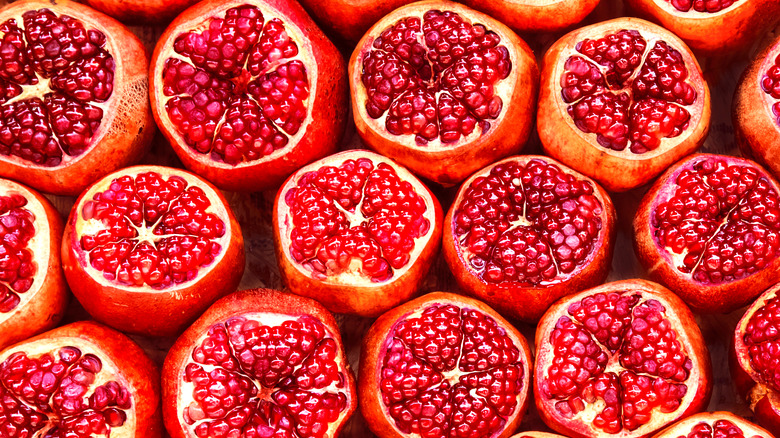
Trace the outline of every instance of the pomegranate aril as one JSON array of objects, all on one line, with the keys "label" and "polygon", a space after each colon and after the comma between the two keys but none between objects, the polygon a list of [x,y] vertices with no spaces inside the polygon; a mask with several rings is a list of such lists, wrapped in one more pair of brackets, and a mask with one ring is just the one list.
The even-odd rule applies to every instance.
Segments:
[{"label": "pomegranate aril", "polygon": [[93,101],[98,102],[105,102],[112,95],[115,64],[112,56],[102,50],[92,57],[79,60],[73,63],[64,70],[56,75],[51,80],[51,89],[60,91],[64,94],[78,101],[85,102]]},{"label": "pomegranate aril", "polygon": [[439,136],[438,115],[435,97],[425,89],[415,89],[402,95],[391,104],[385,123],[388,132],[394,135],[415,135],[417,144],[424,144],[435,139]]},{"label": "pomegranate aril", "polygon": [[309,96],[308,81],[305,65],[300,61],[294,60],[279,66],[273,71],[249,83],[247,90],[249,94],[255,97],[264,114],[289,135],[296,135],[307,114],[306,103]]},{"label": "pomegranate aril", "polygon": [[[399,323],[396,329],[396,334],[412,351],[415,356],[423,360],[438,372],[449,371],[456,367],[461,356],[461,346],[463,341],[462,322],[460,316],[461,310],[454,306],[449,305],[437,308],[433,306],[426,309],[420,318],[407,319]],[[474,347],[473,343],[469,346]]]},{"label": "pomegranate aril", "polygon": [[651,97],[682,105],[692,105],[697,97],[696,92],[690,84],[684,81],[688,78],[688,71],[681,53],[662,41],[658,41],[648,54],[641,69],[632,86],[634,98]]},{"label": "pomegranate aril", "polygon": [[631,152],[639,154],[658,149],[663,138],[677,137],[687,128],[691,117],[689,112],[683,108],[659,99],[646,98],[635,103],[631,109],[630,128]]},{"label": "pomegranate aril", "polygon": [[2,59],[2,63],[0,67],[0,78],[6,81],[16,84],[28,84],[32,85],[37,84],[38,80],[29,61],[24,36],[15,19],[10,19],[0,25],[0,32],[3,36],[0,40],[0,59]]},{"label": "pomegranate aril", "polygon": [[43,102],[37,98],[26,99],[2,106],[2,119],[0,119],[0,154],[12,155],[43,166],[58,166],[62,160],[62,151],[58,142],[52,132],[47,112]]},{"label": "pomegranate aril", "polygon": [[768,300],[761,308],[757,309],[748,322],[743,340],[748,349],[751,366],[764,384],[776,390],[780,387],[780,373],[776,370],[780,370],[780,356],[778,352],[780,348],[780,298],[775,297]]},{"label": "pomegranate aril", "polygon": [[670,3],[678,10],[686,13],[692,9],[697,12],[716,13],[728,8],[728,7],[741,0],[666,0]]},{"label": "pomegranate aril", "polygon": [[[761,81],[761,85],[764,92],[773,98],[780,100],[780,55],[778,55],[774,63],[764,75]],[[776,102],[772,107],[773,112],[777,119],[778,126],[780,123],[780,102]]]},{"label": "pomegranate aril", "polygon": [[16,308],[21,300],[20,294],[27,292],[32,286],[34,276],[37,270],[31,250],[26,247],[35,234],[34,222],[35,218],[31,212],[25,208],[27,201],[22,195],[12,194],[8,196],[0,196],[0,312],[7,313]]},{"label": "pomegranate aril", "polygon": [[288,35],[282,21],[276,18],[267,21],[263,29],[263,33],[259,41],[248,55],[247,64],[247,69],[251,75],[256,76],[261,74],[266,67],[278,61],[296,56],[298,52],[297,44]]},{"label": "pomegranate aril", "polygon": [[601,65],[607,68],[606,80],[613,87],[622,88],[642,61],[647,44],[643,36],[637,30],[622,30],[597,40],[587,39],[577,44],[577,51]]},{"label": "pomegranate aril", "polygon": [[88,149],[94,134],[98,129],[103,116],[103,109],[87,103],[76,102],[56,92],[47,95],[44,103],[49,115],[49,121],[53,132],[60,141],[60,146],[65,153],[74,157],[82,154]]}]

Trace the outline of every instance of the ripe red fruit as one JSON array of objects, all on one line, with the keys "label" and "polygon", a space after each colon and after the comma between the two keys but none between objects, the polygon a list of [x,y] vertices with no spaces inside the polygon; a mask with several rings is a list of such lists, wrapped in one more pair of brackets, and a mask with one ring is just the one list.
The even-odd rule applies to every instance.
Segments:
[{"label": "ripe red fruit", "polygon": [[552,306],[539,322],[536,334],[536,359],[534,367],[534,397],[539,414],[548,426],[569,437],[621,436],[626,438],[645,437],[673,422],[704,409],[709,401],[712,385],[710,358],[705,342],[690,310],[675,294],[660,285],[642,280],[624,280],[610,283],[563,298]]},{"label": "ripe red fruit", "polygon": [[400,6],[414,2],[414,0],[330,0],[326,1],[318,0],[299,0],[303,6],[324,29],[328,34],[334,34],[346,42],[354,45],[370,27],[384,16]]},{"label": "ripe red fruit", "polygon": [[66,195],[76,195],[94,181],[111,172],[137,161],[148,149],[155,130],[148,99],[148,63],[144,48],[136,36],[115,20],[78,3],[66,1],[23,0],[9,4],[0,10],[0,44],[3,48],[0,56],[0,176],[17,180],[44,192]]},{"label": "ripe red fruit", "polygon": [[487,305],[473,299],[453,294],[437,292],[428,294],[404,304],[383,314],[366,333],[362,344],[358,387],[361,411],[371,430],[381,438],[458,436],[465,437],[508,437],[517,429],[529,400],[531,373],[531,355],[526,339],[513,326]]},{"label": "ripe red fruit", "polygon": [[534,56],[527,44],[504,25],[489,16],[446,0],[430,0],[410,4],[392,12],[374,25],[362,39],[353,53],[349,65],[353,113],[358,133],[370,148],[401,163],[420,176],[445,185],[456,184],[481,167],[520,150],[529,137],[538,90],[538,70]]},{"label": "ripe red fruit", "polygon": [[159,166],[134,166],[114,173],[97,182],[81,195],[72,210],[66,226],[62,244],[63,265],[68,284],[85,309],[98,321],[126,332],[155,336],[170,336],[179,333],[215,300],[235,290],[242,276],[245,262],[244,247],[241,231],[225,199],[218,190],[197,176],[185,171]]},{"label": "ripe red fruit", "polygon": [[532,431],[525,431],[527,432],[522,432],[512,436],[511,438],[566,438],[562,435],[559,435],[551,433]]},{"label": "ripe red fruit", "polygon": [[92,7],[125,23],[130,23],[140,25],[165,24],[169,22],[181,12],[199,0],[86,0],[86,3]]},{"label": "ripe red fruit", "polygon": [[609,191],[625,191],[647,183],[676,161],[696,150],[705,140],[710,124],[710,93],[698,63],[686,45],[672,33],[646,21],[633,18],[620,18],[577,29],[559,39],[544,56],[537,125],[544,152],[596,180]]},{"label": "ripe red fruit", "polygon": [[772,434],[739,416],[733,414],[729,412],[704,412],[689,417],[672,425],[652,437],[655,438],[673,438],[686,437],[709,438],[717,438],[726,436],[736,438],[773,438]]},{"label": "ripe red fruit", "polygon": [[438,201],[428,189],[406,169],[389,159],[366,150],[351,150],[333,155],[302,168],[287,180],[277,194],[274,206],[273,224],[275,249],[283,281],[293,293],[316,299],[333,312],[375,316],[411,298],[418,290],[437,254],[441,241],[442,212]]},{"label": "ripe red fruit", "polygon": [[660,177],[643,199],[634,219],[635,252],[652,279],[659,281],[674,291],[697,312],[726,313],[748,303],[765,289],[776,282],[776,273],[780,266],[780,186],[765,170],[750,160],[727,156],[697,154],[682,160]]},{"label": "ripe red fruit", "polygon": [[498,19],[518,32],[553,32],[565,29],[582,21],[599,4],[600,0],[536,0],[532,1],[498,0],[489,1],[479,0],[461,0],[471,7],[486,13]]},{"label": "ripe red fruit", "polygon": [[546,157],[536,156],[517,156],[500,161],[477,172],[462,185],[445,219],[443,246],[444,256],[459,285],[466,291],[483,300],[504,314],[527,321],[536,321],[553,302],[562,296],[602,283],[609,271],[614,243],[616,214],[609,196],[592,180]]},{"label": "ripe red fruit", "polygon": [[151,101],[156,121],[185,166],[225,190],[254,191],[275,188],[296,169],[334,151],[343,134],[346,123],[348,87],[343,59],[333,44],[326,38],[295,0],[205,0],[187,9],[170,24],[157,43],[151,63]]},{"label": "ripe red fruit", "polygon": [[354,377],[347,361],[336,322],[332,315],[315,301],[265,288],[234,293],[216,302],[179,338],[169,352],[163,367],[163,413],[166,427],[172,438],[225,436],[290,438],[297,437],[337,437],[342,427],[355,410],[357,401]]}]

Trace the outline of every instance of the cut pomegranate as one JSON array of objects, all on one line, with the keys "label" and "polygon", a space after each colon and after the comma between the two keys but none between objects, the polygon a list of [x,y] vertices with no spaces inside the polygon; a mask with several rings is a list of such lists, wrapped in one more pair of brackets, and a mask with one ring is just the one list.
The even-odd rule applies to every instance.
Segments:
[{"label": "cut pomegranate", "polygon": [[460,286],[505,314],[527,321],[536,321],[552,303],[563,295],[600,284],[606,277],[611,263],[615,228],[616,214],[609,196],[593,181],[546,157],[524,156],[509,158],[481,170],[463,184],[445,220],[443,247],[445,258]]},{"label": "cut pomegranate", "polygon": [[173,438],[206,437],[243,437],[312,438],[337,437],[342,427],[356,409],[357,399],[353,374],[347,362],[336,322],[332,315],[315,301],[273,290],[257,289],[234,293],[216,302],[179,338],[166,357],[163,369],[163,411],[166,427]]},{"label": "cut pomegranate", "polygon": [[242,191],[257,191],[276,187],[291,173],[305,164],[334,152],[346,125],[348,87],[343,59],[331,42],[323,35],[297,2],[288,0],[205,0],[188,9],[175,19],[158,41],[152,60],[151,83],[151,100],[156,120],[185,166],[224,189]]},{"label": "cut pomegranate", "polygon": [[566,297],[554,304],[542,318],[536,332],[536,361],[534,367],[534,397],[538,411],[546,424],[560,433],[572,437],[620,436],[625,438],[644,437],[679,419],[700,411],[708,405],[712,385],[709,353],[692,313],[676,295],[660,285],[642,280],[626,280],[607,284]]},{"label": "cut pomegranate", "polygon": [[447,293],[430,293],[387,312],[376,321],[365,335],[361,351],[359,378],[359,391],[361,411],[372,431],[380,437],[412,437],[435,438],[447,436],[468,438],[507,437],[515,431],[521,420],[529,400],[531,364],[530,350],[524,336],[491,308],[474,299]]},{"label": "cut pomegranate", "polygon": [[527,432],[522,432],[512,436],[511,438],[566,438],[562,435],[559,435],[551,433],[532,431],[525,431]]},{"label": "cut pomegranate", "polygon": [[556,32],[572,26],[582,21],[599,4],[601,0],[536,0],[532,1],[500,0],[487,1],[479,0],[461,0],[467,5],[495,17],[519,32]]},{"label": "cut pomegranate", "polygon": [[243,273],[245,256],[241,230],[224,198],[218,190],[200,178],[185,171],[157,166],[137,166],[124,169],[100,180],[83,193],[72,209],[63,239],[62,254],[66,277],[73,292],[87,311],[97,320],[126,332],[160,336],[178,334],[215,300],[235,290]]},{"label": "cut pomegranate", "polygon": [[52,328],[58,324],[64,315],[68,297],[65,279],[62,273],[60,253],[63,226],[61,217],[48,200],[30,189],[15,182],[0,179],[0,350],[9,345]]},{"label": "cut pomegranate", "polygon": [[621,18],[578,29],[564,36],[549,49],[545,56],[537,125],[544,150],[551,156],[598,181],[610,191],[625,191],[648,182],[680,158],[691,153],[703,143],[709,129],[710,111],[710,93],[697,61],[682,41],[664,29],[639,19]]},{"label": "cut pomegranate", "polygon": [[426,187],[404,168],[384,157],[365,150],[353,150],[333,155],[305,167],[290,177],[277,194],[274,209],[274,242],[283,281],[294,293],[316,299],[331,311],[369,316],[375,316],[411,298],[426,275],[439,249],[441,234],[442,211],[438,201]]},{"label": "cut pomegranate", "polygon": [[142,43],[118,22],[85,6],[67,1],[21,0],[8,5],[0,11],[0,176],[20,181],[45,192],[75,196],[98,178],[140,159],[150,144],[155,129],[147,96],[148,63]]},{"label": "cut pomegranate", "polygon": [[334,35],[347,43],[354,45],[370,27],[384,16],[399,7],[413,2],[415,0],[301,0],[300,2],[303,6],[324,29],[330,35]]},{"label": "cut pomegranate", "polygon": [[652,438],[719,438],[723,437],[736,438],[773,438],[772,434],[741,417],[728,412],[704,412],[689,417],[678,422],[657,434]]},{"label": "cut pomegranate", "polygon": [[538,69],[531,49],[508,28],[491,17],[447,0],[434,0],[414,3],[396,10],[375,24],[362,39],[353,53],[349,64],[353,112],[358,131],[368,146],[408,167],[417,174],[436,182],[451,185],[461,181],[474,171],[498,159],[519,151],[529,137],[538,84]]},{"label": "cut pomegranate", "polygon": [[160,382],[159,371],[139,346],[123,334],[91,322],[77,322],[48,332],[14,346],[0,353],[0,436],[11,438],[39,437],[44,438],[86,438],[99,436],[122,438],[159,438],[163,435],[160,411]]},{"label": "cut pomegranate", "polygon": [[702,154],[692,156],[675,165],[657,181],[644,198],[634,220],[636,254],[651,276],[673,290],[695,310],[702,312],[729,312],[748,303],[776,280],[776,273],[780,266],[780,186],[763,168],[751,161],[734,157]]}]

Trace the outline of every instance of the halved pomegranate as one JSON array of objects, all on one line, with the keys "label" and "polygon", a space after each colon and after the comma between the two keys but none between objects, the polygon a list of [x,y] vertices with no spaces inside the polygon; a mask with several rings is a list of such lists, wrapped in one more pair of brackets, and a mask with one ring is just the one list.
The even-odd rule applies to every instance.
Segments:
[{"label": "halved pomegranate", "polygon": [[0,436],[11,438],[39,437],[46,438],[76,438],[99,437],[126,438],[159,438],[163,435],[160,411],[160,376],[157,368],[138,345],[125,335],[93,322],[77,322],[50,331],[13,346],[0,353]]},{"label": "halved pomegranate", "polygon": [[239,291],[216,302],[178,339],[166,357],[163,369],[163,414],[166,427],[172,438],[216,437],[335,438],[355,410],[357,401],[354,376],[347,361],[336,321],[329,312],[313,300],[267,289]]},{"label": "halved pomegranate", "polygon": [[736,139],[742,153],[767,167],[776,175],[780,175],[780,36],[759,54],[745,71],[735,92],[732,115]]},{"label": "halved pomegranate", "polygon": [[676,161],[696,150],[705,140],[710,125],[710,93],[698,63],[686,45],[671,32],[643,20],[632,18],[619,18],[578,29],[564,36],[549,49],[544,57],[537,126],[545,153],[595,179],[610,191],[625,191],[647,183]]},{"label": "halved pomegranate", "polygon": [[453,294],[437,292],[428,294],[393,309],[376,320],[364,337],[361,351],[358,389],[361,411],[371,430],[381,438],[422,437],[504,438],[512,435],[520,423],[530,397],[531,355],[526,339],[513,326],[487,305],[473,299]]},{"label": "halved pomegranate", "polygon": [[534,367],[534,397],[538,411],[546,424],[560,433],[572,437],[596,437],[611,436],[627,438],[645,437],[673,422],[702,410],[708,404],[712,386],[710,357],[705,342],[690,310],[675,294],[658,284],[642,280],[625,280],[610,283],[563,298],[553,305],[539,322],[536,334],[536,361]]},{"label": "halved pomegranate", "polygon": [[483,300],[501,312],[526,321],[536,321],[553,302],[562,296],[600,284],[607,276],[611,263],[615,231],[616,214],[609,196],[592,180],[546,157],[536,156],[519,156],[509,158],[480,170],[462,185],[445,219],[443,246],[444,256],[459,285],[469,293]]},{"label": "halved pomegranate", "polygon": [[64,315],[68,299],[67,286],[62,271],[60,253],[63,225],[59,214],[47,199],[27,187],[12,181],[0,179],[0,350],[11,344],[55,327]]},{"label": "halved pomegranate", "polygon": [[399,7],[413,2],[415,0],[300,0],[301,4],[326,31],[340,38],[353,46],[375,22],[379,21],[385,15]]},{"label": "halved pomegranate", "polygon": [[148,63],[145,50],[136,36],[115,20],[78,3],[66,1],[22,0],[6,5],[0,12],[0,176],[20,181],[44,192],[66,195],[76,195],[94,181],[111,172],[137,161],[148,149],[155,130],[148,99]]},{"label": "halved pomegranate", "polygon": [[471,7],[486,13],[500,20],[518,32],[555,32],[565,29],[582,21],[599,4],[600,0],[494,0],[490,1],[478,0],[461,0]]},{"label": "halved pomegranate", "polygon": [[719,411],[717,412],[705,412],[693,415],[670,426],[657,434],[652,438],[720,438],[724,437],[735,438],[773,438],[772,434],[760,427],[730,412]]},{"label": "halved pomegranate", "polygon": [[697,154],[680,161],[661,177],[644,197],[634,219],[635,251],[640,261],[649,272],[650,277],[662,283],[674,291],[695,311],[711,313],[727,313],[750,302],[765,289],[777,281],[776,275],[780,266],[780,186],[765,170],[752,161],[735,157],[704,154]]},{"label": "halved pomegranate", "polygon": [[437,255],[441,240],[442,211],[438,201],[428,189],[406,169],[389,159],[366,150],[351,150],[330,156],[302,168],[286,181],[276,196],[273,217],[275,249],[283,281],[293,293],[316,299],[333,312],[375,316],[411,298],[417,291]]},{"label": "halved pomegranate", "polygon": [[169,336],[179,333],[217,299],[235,290],[243,274],[245,259],[242,233],[230,208],[220,192],[204,180],[188,172],[160,166],[134,166],[111,174],[97,182],[81,195],[71,211],[65,230],[62,246],[62,258],[66,278],[74,294],[89,313],[98,321],[126,332],[157,336]]},{"label": "halved pomegranate", "polygon": [[403,164],[422,177],[446,185],[456,184],[481,167],[520,150],[529,137],[538,90],[538,70],[534,56],[527,44],[503,24],[484,14],[447,0],[432,0],[413,3],[395,10],[375,24],[360,41],[349,62],[353,114],[358,132],[369,147]]},{"label": "halved pomegranate", "polygon": [[274,188],[295,170],[334,151],[342,136],[346,125],[348,87],[344,60],[335,47],[316,26],[299,4],[293,0],[205,0],[187,9],[172,22],[160,38],[154,51],[151,69],[151,101],[157,123],[186,167],[223,189],[238,191],[255,191]]}]

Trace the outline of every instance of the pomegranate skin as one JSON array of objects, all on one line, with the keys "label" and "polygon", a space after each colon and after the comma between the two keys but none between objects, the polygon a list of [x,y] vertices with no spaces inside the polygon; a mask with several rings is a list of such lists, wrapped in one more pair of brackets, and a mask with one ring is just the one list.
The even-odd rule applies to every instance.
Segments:
[{"label": "pomegranate skin", "polygon": [[88,5],[106,14],[126,23],[142,25],[147,24],[164,24],[170,21],[181,12],[199,0],[157,0],[153,1],[133,0],[87,0]]},{"label": "pomegranate skin", "polygon": [[410,3],[415,0],[330,0],[326,1],[316,0],[300,0],[302,5],[324,29],[327,33],[335,35],[353,46],[374,23],[378,21],[385,15],[397,8]]},{"label": "pomegranate skin", "polygon": [[[721,432],[730,436],[739,436],[755,438],[773,438],[773,435],[768,431],[730,412],[720,411],[714,412],[702,412],[691,416],[676,423],[671,425],[652,437],[654,438],[676,438],[680,436],[687,436],[688,433],[694,434],[692,428],[703,423],[708,425],[711,429],[707,433],[714,437],[721,436]],[[737,431],[712,431],[712,425],[718,421],[725,421],[740,429],[742,435],[731,434]]]},{"label": "pomegranate skin", "polygon": [[562,30],[581,22],[584,18],[597,7],[601,0],[548,0],[544,1],[532,0],[509,0],[497,1],[463,0],[464,4],[497,18],[518,32],[554,32]]}]

